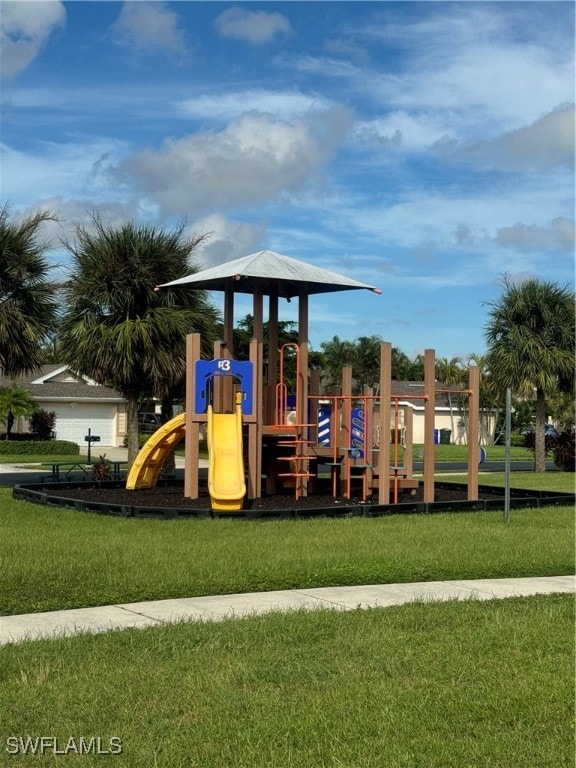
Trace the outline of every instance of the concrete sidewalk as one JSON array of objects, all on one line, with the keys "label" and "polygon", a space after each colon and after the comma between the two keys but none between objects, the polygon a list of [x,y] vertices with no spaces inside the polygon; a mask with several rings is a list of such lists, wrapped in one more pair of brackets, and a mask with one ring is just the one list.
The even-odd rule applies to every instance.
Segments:
[{"label": "concrete sidewalk", "polygon": [[353,610],[358,608],[385,607],[419,601],[465,600],[470,599],[487,600],[507,597],[557,593],[576,593],[576,576],[571,576],[469,580],[341,587],[333,587],[172,599],[4,617],[0,618],[0,645],[35,639],[152,626],[185,620],[198,621],[214,621],[278,611],[326,609]]}]

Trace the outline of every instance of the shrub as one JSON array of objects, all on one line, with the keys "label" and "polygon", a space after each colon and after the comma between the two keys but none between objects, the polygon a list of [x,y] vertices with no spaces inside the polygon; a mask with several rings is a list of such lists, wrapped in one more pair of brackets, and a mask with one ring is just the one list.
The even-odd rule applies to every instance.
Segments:
[{"label": "shrub", "polygon": [[40,441],[13,441],[0,441],[0,456],[5,455],[79,455],[80,449],[79,444],[69,441],[60,440]]},{"label": "shrub", "polygon": [[512,447],[525,447],[525,436],[521,434],[512,434],[510,438],[510,443]]},{"label": "shrub", "polygon": [[32,434],[35,440],[48,440],[53,439],[56,419],[56,413],[53,411],[47,411],[40,409],[29,418],[30,423],[29,430]]},{"label": "shrub", "polygon": [[[523,436],[524,440],[524,446],[526,447],[534,453],[535,449],[535,431],[530,431]],[[556,445],[556,439],[546,433],[545,438],[545,452],[548,457],[553,451]]]},{"label": "shrub", "polygon": [[576,436],[574,431],[563,431],[559,436],[556,441],[553,452],[555,465],[564,472],[576,472]]},{"label": "shrub", "polygon": [[106,454],[99,456],[99,459],[92,464],[92,478],[98,482],[110,480],[111,478],[111,465],[110,461],[106,459]]}]

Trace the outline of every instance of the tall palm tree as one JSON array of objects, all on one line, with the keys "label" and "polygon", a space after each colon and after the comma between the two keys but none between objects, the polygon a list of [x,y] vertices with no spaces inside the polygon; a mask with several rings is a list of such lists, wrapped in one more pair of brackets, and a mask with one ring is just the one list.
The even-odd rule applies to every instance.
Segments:
[{"label": "tall palm tree", "polygon": [[380,347],[382,340],[379,335],[373,335],[371,336],[361,336],[355,339],[354,346],[353,367],[356,384],[359,393],[362,393],[365,386],[372,386],[379,381],[380,359]]},{"label": "tall palm tree", "polygon": [[[454,357],[450,359],[444,357],[436,360],[436,377],[438,381],[445,385],[448,390],[458,387],[463,384],[464,372],[460,358]],[[449,390],[447,394],[449,404],[452,438],[455,441],[456,435],[454,427],[454,417],[452,393]]]},{"label": "tall palm tree", "polygon": [[16,418],[20,416],[30,417],[39,410],[38,406],[33,396],[29,390],[17,384],[14,383],[9,386],[0,388],[0,421],[4,422],[6,426],[5,440],[9,440],[12,427]]},{"label": "tall palm tree", "polygon": [[547,398],[558,390],[573,392],[575,344],[574,330],[575,320],[574,293],[566,287],[533,278],[521,283],[515,283],[509,275],[502,279],[504,292],[497,300],[488,303],[490,310],[485,333],[488,345],[488,364],[491,375],[501,391],[510,388],[516,396],[536,400],[535,429],[535,472],[545,472],[545,430]]},{"label": "tall palm tree", "polygon": [[141,400],[150,396],[169,397],[179,389],[185,376],[185,338],[188,333],[201,332],[208,348],[219,316],[203,291],[193,291],[185,286],[157,292],[156,286],[198,271],[189,259],[205,236],[184,237],[183,224],[171,231],[145,225],[126,224],[116,228],[106,227],[95,213],[91,229],[78,224],[74,243],[66,241],[65,245],[72,258],[72,272],[65,291],[66,305],[60,327],[60,339],[64,353],[64,360],[77,370],[120,391],[127,398],[128,463],[132,463],[138,451],[138,407]]},{"label": "tall palm tree", "polygon": [[40,240],[40,231],[43,224],[54,219],[51,213],[40,211],[15,222],[7,205],[0,210],[0,372],[10,377],[34,371],[44,362],[42,345],[53,327],[57,308],[52,285],[48,280],[49,264],[45,256],[49,244]]},{"label": "tall palm tree", "polygon": [[354,345],[349,341],[343,340],[342,342],[338,336],[334,336],[331,341],[320,343],[323,359],[323,371],[326,388],[331,389],[338,388],[341,383],[341,376],[343,367],[352,365],[354,357]]}]

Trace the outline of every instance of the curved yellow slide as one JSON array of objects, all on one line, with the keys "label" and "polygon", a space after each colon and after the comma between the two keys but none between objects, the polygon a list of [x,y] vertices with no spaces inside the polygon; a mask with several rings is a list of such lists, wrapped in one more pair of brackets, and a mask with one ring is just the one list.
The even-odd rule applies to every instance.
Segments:
[{"label": "curved yellow slide", "polygon": [[139,452],[127,478],[126,488],[130,490],[151,488],[155,487],[166,457],[175,448],[185,435],[185,414],[183,413],[165,423],[150,437]]},{"label": "curved yellow slide", "polygon": [[242,435],[242,417],[241,406],[237,403],[233,414],[214,413],[211,405],[208,406],[207,419],[207,433],[209,457],[208,480],[208,488],[211,499],[212,509],[216,510],[235,511],[241,510],[246,490],[243,460]]}]

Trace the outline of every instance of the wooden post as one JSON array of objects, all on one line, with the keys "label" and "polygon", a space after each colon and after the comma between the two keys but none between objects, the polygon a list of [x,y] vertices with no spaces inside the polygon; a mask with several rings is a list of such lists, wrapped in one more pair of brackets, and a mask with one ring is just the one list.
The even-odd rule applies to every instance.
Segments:
[{"label": "wooden post", "polygon": [[185,424],[185,458],[184,481],[184,498],[198,499],[198,471],[199,449],[199,423],[195,418],[195,407],[194,403],[196,383],[195,376],[195,362],[200,359],[201,339],[200,334],[187,334],[186,341],[186,401]]},{"label": "wooden post", "polygon": [[269,300],[268,366],[268,393],[265,404],[266,412],[266,424],[274,424],[275,420],[275,392],[278,381],[278,295],[270,295]]},{"label": "wooden post", "polygon": [[425,402],[424,419],[424,502],[429,503],[434,502],[434,466],[435,460],[434,437],[435,402],[435,351],[432,349],[426,349],[424,355],[424,374],[425,394],[427,398]]},{"label": "wooden post", "polygon": [[468,434],[468,500],[478,500],[478,476],[479,454],[479,392],[480,374],[478,366],[472,364],[469,368],[469,391],[470,389],[468,408],[469,415]]},{"label": "wooden post", "polygon": [[351,453],[349,449],[351,446],[351,434],[350,430],[351,412],[352,368],[346,365],[342,370],[342,385],[341,392],[342,396],[346,398],[342,401],[341,420],[339,432],[339,447],[342,451],[344,456],[343,466],[344,470],[341,477],[342,495],[347,496],[350,482],[351,464]]},{"label": "wooden post", "polygon": [[373,461],[372,457],[373,449],[373,413],[374,409],[373,388],[365,386],[363,394],[367,398],[364,402],[364,463],[367,465],[365,471],[365,496],[372,496],[373,478]]},{"label": "wooden post", "polygon": [[390,405],[391,397],[391,343],[383,342],[380,346],[380,374],[379,391],[380,395],[379,424],[380,444],[378,474],[378,503],[382,505],[389,504],[390,500],[390,415],[391,409]]},{"label": "wooden post", "polygon": [[263,347],[262,343],[253,338],[250,343],[250,357],[253,367],[253,378],[252,382],[253,394],[253,404],[254,412],[248,424],[248,485],[247,494],[249,499],[260,498],[261,494],[262,454],[262,369],[262,353]]},{"label": "wooden post", "polygon": [[233,334],[234,312],[234,291],[232,282],[228,280],[225,287],[224,316],[224,341],[228,348],[231,356],[233,356]]}]

